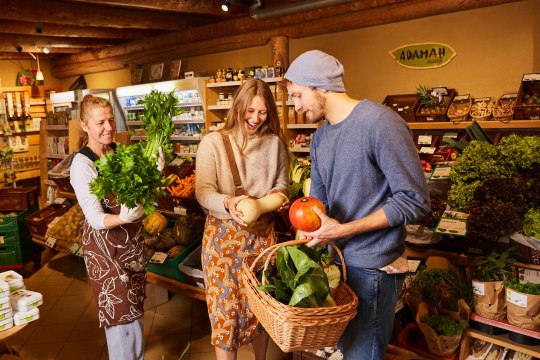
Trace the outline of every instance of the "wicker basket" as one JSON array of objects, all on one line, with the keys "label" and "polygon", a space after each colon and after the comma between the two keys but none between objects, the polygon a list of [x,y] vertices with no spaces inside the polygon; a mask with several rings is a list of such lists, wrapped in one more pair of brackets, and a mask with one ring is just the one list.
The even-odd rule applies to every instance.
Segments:
[{"label": "wicker basket", "polygon": [[[309,349],[318,349],[329,346],[335,346],[343,333],[348,323],[357,314],[358,299],[356,295],[345,282],[341,281],[334,296],[337,306],[317,308],[302,308],[290,306],[281,303],[266,292],[256,289],[259,284],[256,274],[257,270],[264,270],[275,257],[275,253],[279,247],[295,245],[307,242],[302,240],[297,240],[277,244],[266,249],[257,256],[253,255],[246,256],[242,264],[243,280],[251,310],[281,350],[285,352],[299,351]],[[342,270],[343,278],[346,279],[346,272],[342,254],[336,246],[334,248],[342,260]],[[265,255],[266,259],[263,267],[261,260]]]},{"label": "wicker basket", "polygon": [[463,121],[467,120],[472,103],[469,97],[467,100],[455,100],[460,97],[456,96],[450,106],[447,112],[447,116],[449,120],[455,124],[459,123]]},{"label": "wicker basket", "polygon": [[470,113],[469,113],[472,120],[479,121],[485,121],[489,120],[492,114],[493,107],[493,103],[486,101],[479,101],[481,102],[476,102],[471,106]]},{"label": "wicker basket", "polygon": [[497,120],[503,122],[508,122],[512,120],[514,115],[515,100],[511,101],[506,101],[498,100],[496,104],[493,109],[492,116],[492,120]]}]

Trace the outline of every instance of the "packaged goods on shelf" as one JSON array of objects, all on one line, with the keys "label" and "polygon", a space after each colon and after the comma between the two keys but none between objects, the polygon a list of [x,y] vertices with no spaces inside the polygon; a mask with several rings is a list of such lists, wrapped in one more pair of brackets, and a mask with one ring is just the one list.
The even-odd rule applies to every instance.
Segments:
[{"label": "packaged goods on shelf", "polygon": [[11,317],[9,318],[0,320],[0,331],[8,330],[9,329],[13,327],[13,318]]},{"label": "packaged goods on shelf", "polygon": [[40,315],[39,308],[36,307],[28,311],[22,312],[17,312],[17,311],[13,313],[13,321],[16,326],[17,326],[34,321],[38,319]]},{"label": "packaged goods on shelf", "polygon": [[8,297],[10,294],[9,284],[4,280],[0,279],[0,298]]},{"label": "packaged goods on shelf", "polygon": [[1,273],[0,274],[0,280],[3,280],[8,283],[11,293],[20,289],[24,289],[25,287],[23,277],[18,273],[12,270],[8,270]]},{"label": "packaged goods on shelf", "polygon": [[10,298],[11,306],[14,311],[19,312],[27,312],[43,304],[43,297],[41,293],[24,289],[22,289],[11,293]]},{"label": "packaged goods on shelf", "polygon": [[4,297],[0,298],[0,311],[3,311],[7,309],[11,309],[10,299],[8,295],[7,297]]}]

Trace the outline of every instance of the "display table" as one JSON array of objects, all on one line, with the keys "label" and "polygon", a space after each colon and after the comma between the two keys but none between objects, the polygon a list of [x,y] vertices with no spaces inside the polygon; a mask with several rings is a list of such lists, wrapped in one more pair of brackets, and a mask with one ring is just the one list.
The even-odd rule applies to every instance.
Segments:
[{"label": "display table", "polygon": [[205,292],[204,290],[195,286],[188,284],[156,274],[151,272],[147,272],[147,282],[151,283],[158,286],[168,289],[168,290],[186,295],[202,301],[206,301]]},{"label": "display table", "polygon": [[12,328],[2,331],[0,331],[0,356],[3,354],[7,354],[18,355],[18,353],[9,347],[9,346],[6,342],[9,338],[16,334],[20,331],[24,329],[28,324],[29,323],[26,323],[21,325],[10,327]]}]

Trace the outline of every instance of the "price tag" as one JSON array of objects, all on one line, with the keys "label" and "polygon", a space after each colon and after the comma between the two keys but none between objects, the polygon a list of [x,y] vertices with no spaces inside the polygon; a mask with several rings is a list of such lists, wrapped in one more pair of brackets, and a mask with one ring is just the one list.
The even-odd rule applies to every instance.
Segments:
[{"label": "price tag", "polygon": [[436,166],[434,170],[431,175],[430,180],[445,180],[450,178],[450,174],[451,168],[450,166]]},{"label": "price tag", "polygon": [[446,132],[443,135],[443,139],[444,137],[453,138],[458,138],[458,133],[456,132]]},{"label": "price tag", "polygon": [[421,154],[434,154],[436,150],[436,148],[434,147],[421,147],[420,151],[418,152]]},{"label": "price tag", "polygon": [[57,198],[52,202],[55,204],[60,204],[60,205],[64,203],[67,200],[64,198]]},{"label": "price tag", "polygon": [[4,236],[2,235],[0,235],[0,244],[4,244],[5,243]]},{"label": "price tag", "polygon": [[80,257],[83,257],[84,252],[83,247],[84,246],[79,246],[78,251],[77,249],[76,253],[73,254]]},{"label": "price tag", "polygon": [[156,251],[152,256],[149,261],[149,263],[162,264],[164,263],[167,258],[169,254],[167,251],[167,253],[163,252],[158,252]]},{"label": "price tag", "polygon": [[437,226],[433,232],[437,233],[458,236],[466,236],[466,225],[467,219],[469,214],[461,212],[445,210]]},{"label": "price tag", "polygon": [[417,144],[418,143],[420,145],[431,145],[432,141],[432,135],[419,135]]},{"label": "price tag", "polygon": [[68,251],[72,254],[76,254],[79,249],[80,245],[77,243],[73,242],[68,248]]},{"label": "price tag", "polygon": [[46,242],[45,240],[45,245],[51,248],[54,248],[55,244],[57,241],[57,239],[52,237],[47,237]]},{"label": "price tag", "polygon": [[174,213],[176,214],[183,215],[187,215],[187,209],[183,207],[179,206],[175,206],[173,210]]},{"label": "price tag", "polygon": [[506,295],[507,301],[517,306],[522,307],[527,307],[527,296],[524,294],[514,291],[510,288],[506,288]]},{"label": "price tag", "polygon": [[484,283],[477,282],[473,281],[472,284],[473,289],[473,293],[476,295],[482,296],[485,295],[485,287]]}]

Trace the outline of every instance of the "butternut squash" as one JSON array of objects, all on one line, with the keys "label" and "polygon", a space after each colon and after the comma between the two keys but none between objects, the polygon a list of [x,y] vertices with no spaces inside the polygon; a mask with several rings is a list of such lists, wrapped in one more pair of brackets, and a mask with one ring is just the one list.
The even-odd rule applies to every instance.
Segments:
[{"label": "butternut squash", "polygon": [[275,211],[281,207],[286,200],[283,194],[277,193],[273,193],[263,197],[259,199],[255,199],[249,198],[243,200],[238,203],[236,208],[244,215],[241,218],[248,224],[253,224],[262,214],[270,212]]}]

